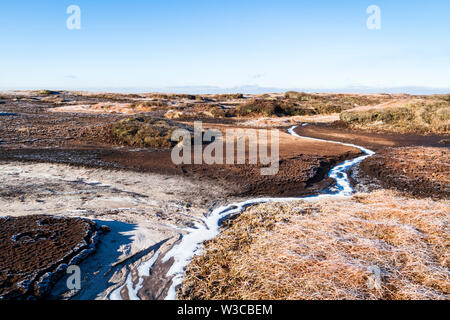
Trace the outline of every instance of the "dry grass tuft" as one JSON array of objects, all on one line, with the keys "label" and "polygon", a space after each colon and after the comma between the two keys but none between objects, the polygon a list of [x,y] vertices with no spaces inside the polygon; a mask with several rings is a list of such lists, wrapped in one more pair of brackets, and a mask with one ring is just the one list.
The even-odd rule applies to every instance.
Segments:
[{"label": "dry grass tuft", "polygon": [[179,126],[166,120],[152,118],[139,117],[135,118],[128,118],[118,122],[112,126],[112,133],[114,138],[118,143],[131,146],[164,149],[173,147],[177,142],[171,140],[171,136],[174,130],[180,128]]},{"label": "dry grass tuft", "polygon": [[383,108],[376,108],[365,110],[361,110],[349,111],[341,113],[340,118],[349,125],[356,128],[380,130],[386,131],[403,132],[434,133],[450,133],[450,101],[436,98]]},{"label": "dry grass tuft", "polygon": [[412,199],[403,197],[391,191],[381,190],[370,194],[358,194],[349,199],[322,200],[314,203],[301,201],[288,204],[268,204],[252,207],[232,222],[230,227],[216,239],[207,242],[204,254],[193,259],[186,272],[186,278],[179,297],[183,299],[450,299],[450,245],[449,200],[434,201],[430,199]]}]

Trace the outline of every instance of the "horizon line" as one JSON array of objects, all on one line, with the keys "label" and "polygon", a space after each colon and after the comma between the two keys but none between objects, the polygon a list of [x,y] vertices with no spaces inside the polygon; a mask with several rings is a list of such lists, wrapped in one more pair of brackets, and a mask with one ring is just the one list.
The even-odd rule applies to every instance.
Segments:
[{"label": "horizon line", "polygon": [[351,86],[336,88],[294,88],[272,87],[253,85],[247,85],[228,87],[201,85],[189,85],[185,86],[167,86],[163,87],[141,86],[101,87],[63,87],[59,88],[51,86],[33,87],[20,87],[0,88],[0,92],[17,91],[37,91],[41,90],[64,91],[108,92],[113,93],[173,93],[196,94],[217,94],[232,93],[253,94],[276,93],[282,93],[292,91],[311,93],[332,93],[353,94],[357,93],[364,94],[403,94],[422,95],[445,94],[450,94],[450,87],[403,86],[390,86],[386,87],[366,86]]}]

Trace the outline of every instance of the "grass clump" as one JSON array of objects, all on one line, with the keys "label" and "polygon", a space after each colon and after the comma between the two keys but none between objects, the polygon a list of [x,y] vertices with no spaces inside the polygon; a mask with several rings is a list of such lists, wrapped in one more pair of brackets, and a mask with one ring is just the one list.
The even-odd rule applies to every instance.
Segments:
[{"label": "grass clump", "polygon": [[241,93],[235,93],[233,94],[219,94],[211,96],[210,99],[217,100],[231,100],[244,99],[244,95]]},{"label": "grass clump", "polygon": [[288,99],[292,99],[302,101],[308,101],[312,100],[312,95],[308,95],[307,93],[301,92],[291,91],[289,91],[285,93],[285,98]]},{"label": "grass clump", "polygon": [[131,99],[141,99],[144,97],[143,96],[136,94],[132,94],[110,93],[97,93],[81,92],[80,95],[91,99],[95,99],[110,102],[112,101],[117,102],[126,102],[130,100]]},{"label": "grass clump", "polygon": [[302,103],[301,101],[288,99],[255,99],[253,100],[241,105],[237,108],[236,113],[239,116],[245,117],[262,116],[269,117],[276,116],[280,117],[287,116],[301,116],[305,115],[328,114],[339,112],[341,111],[341,107],[334,105],[322,105],[306,103]]},{"label": "grass clump", "polygon": [[234,108],[225,108],[221,106],[217,105],[208,105],[206,109],[214,118],[224,118],[235,117],[236,115],[236,109]]},{"label": "grass clump", "polygon": [[437,101],[422,101],[394,107],[376,108],[363,111],[350,111],[341,113],[340,118],[350,126],[365,129],[370,129],[400,132],[433,133],[448,133],[450,128],[450,102],[443,100]]},{"label": "grass clump", "polygon": [[164,100],[178,100],[183,99],[192,100],[196,100],[198,97],[196,95],[186,94],[175,94],[157,93],[148,93],[143,95],[146,96],[144,97],[157,99]]},{"label": "grass clump", "polygon": [[310,94],[302,92],[290,91],[285,93],[284,98],[285,102],[293,106],[290,111],[294,115],[303,115],[302,112],[296,110],[313,110],[313,114],[328,114],[339,113],[345,110],[359,106],[376,105],[389,98],[387,97],[364,95],[333,94]]},{"label": "grass clump", "polygon": [[161,149],[173,147],[177,142],[171,141],[171,136],[174,130],[181,128],[166,120],[150,118],[138,117],[136,118],[128,118],[117,123],[112,126],[112,132],[115,139],[121,144],[137,147],[144,147]]},{"label": "grass clump", "polygon": [[55,95],[59,94],[59,92],[50,90],[41,90],[37,93],[40,95],[44,96]]},{"label": "grass clump", "polygon": [[131,109],[144,112],[153,111],[165,109],[168,105],[167,102],[159,100],[155,100],[157,101],[144,101],[132,103],[129,106]]},{"label": "grass clump", "polygon": [[283,105],[280,101],[274,100],[256,99],[249,102],[243,104],[237,107],[236,111],[237,115],[242,117],[251,116],[266,116],[266,117],[287,115]]},{"label": "grass clump", "polygon": [[315,110],[317,114],[328,114],[339,113],[343,110],[341,106],[333,104],[319,104],[321,105],[317,105],[314,109]]}]

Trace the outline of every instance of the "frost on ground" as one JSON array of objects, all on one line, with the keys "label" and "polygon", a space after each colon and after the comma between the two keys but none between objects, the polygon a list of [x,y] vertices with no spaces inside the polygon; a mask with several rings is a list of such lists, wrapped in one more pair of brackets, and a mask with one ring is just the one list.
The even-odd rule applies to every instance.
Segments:
[{"label": "frost on ground", "polygon": [[217,238],[206,243],[204,254],[193,259],[186,272],[184,284],[179,297],[185,299],[450,299],[450,227],[449,200],[414,199],[386,190],[379,190],[369,194],[360,193],[346,199],[324,199],[313,202],[302,201],[280,204],[265,204],[251,207],[229,224],[228,228]]},{"label": "frost on ground", "polygon": [[206,208],[215,205],[209,199],[222,199],[226,196],[220,188],[206,183],[198,184],[181,177],[142,173],[96,169],[79,168],[67,165],[38,163],[2,162],[0,166],[0,216],[18,216],[40,214],[68,217],[82,217],[92,219],[100,225],[107,225],[111,231],[103,237],[96,253],[80,265],[82,273],[82,289],[78,291],[68,291],[64,279],[57,283],[51,298],[101,299],[108,298],[110,292],[124,285],[128,279],[127,285],[133,288],[133,292],[128,292],[129,298],[147,298],[144,290],[135,289],[145,287],[148,270],[142,270],[146,266],[151,267],[151,259],[157,254],[161,256],[185,233],[187,227],[191,227],[203,217]]},{"label": "frost on ground", "polygon": [[77,263],[96,251],[98,237],[103,230],[94,223],[86,219],[54,217],[43,215],[33,215],[20,217],[0,217],[0,300],[37,299],[46,297],[53,284],[64,274],[69,265]]}]

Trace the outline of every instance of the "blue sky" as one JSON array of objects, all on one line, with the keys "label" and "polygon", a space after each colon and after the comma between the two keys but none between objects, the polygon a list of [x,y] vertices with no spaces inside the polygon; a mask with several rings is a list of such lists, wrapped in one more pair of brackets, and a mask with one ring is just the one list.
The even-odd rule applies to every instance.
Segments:
[{"label": "blue sky", "polygon": [[[344,88],[352,86],[391,87],[418,86],[442,88],[450,88],[450,0],[329,1],[203,0],[178,1],[172,0],[127,1],[109,0],[34,1],[16,0],[0,2],[0,89],[19,88],[44,88],[69,89],[146,87],[153,88],[184,86],[211,86],[228,87],[248,85],[284,88]],[[373,3],[381,8],[381,30],[368,30],[366,8]],[[81,30],[66,29],[67,7],[74,4],[81,8]]]}]

